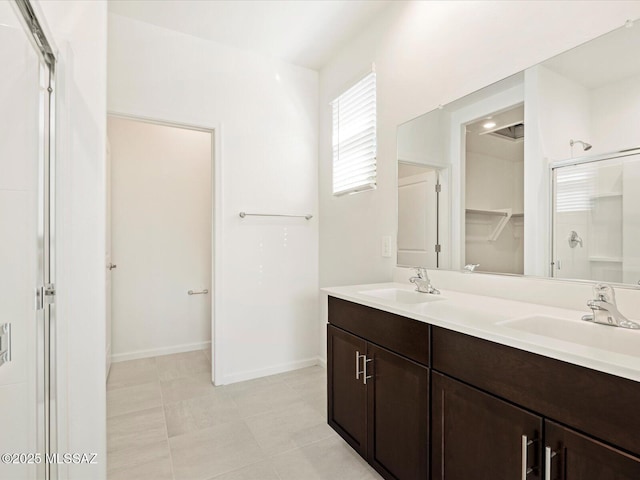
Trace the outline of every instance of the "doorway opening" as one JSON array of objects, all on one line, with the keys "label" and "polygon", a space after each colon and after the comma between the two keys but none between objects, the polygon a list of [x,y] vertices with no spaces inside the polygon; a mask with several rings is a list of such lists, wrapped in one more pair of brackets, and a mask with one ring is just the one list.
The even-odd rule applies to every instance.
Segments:
[{"label": "doorway opening", "polygon": [[495,112],[466,125],[465,150],[465,249],[464,264],[471,265],[478,271],[518,274],[524,274],[524,104],[512,108]]},{"label": "doorway opening", "polygon": [[167,371],[158,373],[169,377],[182,374],[181,369],[200,376],[210,371],[213,382],[213,317],[214,279],[213,270],[214,248],[214,198],[215,130],[133,117],[109,114],[107,124],[108,138],[107,233],[105,258],[107,282],[107,370],[111,363],[156,357],[166,360]]}]

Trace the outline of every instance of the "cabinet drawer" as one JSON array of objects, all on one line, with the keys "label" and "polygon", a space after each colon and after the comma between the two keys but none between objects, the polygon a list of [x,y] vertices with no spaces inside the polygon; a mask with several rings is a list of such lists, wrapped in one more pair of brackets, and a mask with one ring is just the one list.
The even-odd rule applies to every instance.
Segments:
[{"label": "cabinet drawer", "polygon": [[640,454],[640,416],[637,412],[640,404],[640,383],[491,342],[437,327],[432,327],[433,341],[432,364],[434,369],[513,402],[533,411],[573,427],[636,454]]},{"label": "cabinet drawer", "polygon": [[330,296],[328,300],[328,313],[329,323],[422,364],[429,365],[429,325],[418,321],[340,299]]}]

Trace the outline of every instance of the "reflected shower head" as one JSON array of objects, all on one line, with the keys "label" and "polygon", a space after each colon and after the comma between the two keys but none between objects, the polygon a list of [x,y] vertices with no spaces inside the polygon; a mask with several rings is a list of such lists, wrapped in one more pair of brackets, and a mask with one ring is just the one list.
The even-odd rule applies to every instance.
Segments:
[{"label": "reflected shower head", "polygon": [[579,143],[582,144],[584,152],[585,151],[587,151],[591,149],[592,147],[592,145],[588,143],[584,142],[580,140],[575,140],[571,139],[570,142],[570,146],[573,147],[575,143]]}]

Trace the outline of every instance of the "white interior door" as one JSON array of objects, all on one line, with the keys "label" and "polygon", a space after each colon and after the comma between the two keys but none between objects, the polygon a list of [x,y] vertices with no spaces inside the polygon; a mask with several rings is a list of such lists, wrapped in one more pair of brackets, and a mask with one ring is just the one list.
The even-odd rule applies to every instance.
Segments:
[{"label": "white interior door", "polygon": [[398,179],[398,261],[399,265],[421,266],[432,268],[437,268],[437,256],[435,248],[437,241],[437,200],[436,186],[438,179],[438,172],[434,170],[428,172]]},{"label": "white interior door", "polygon": [[[113,117],[108,119],[108,131],[111,148],[112,260],[118,266],[112,272],[112,349],[114,361],[208,348],[211,340],[211,302],[212,134],[207,132]],[[188,295],[190,290],[197,294]]]}]

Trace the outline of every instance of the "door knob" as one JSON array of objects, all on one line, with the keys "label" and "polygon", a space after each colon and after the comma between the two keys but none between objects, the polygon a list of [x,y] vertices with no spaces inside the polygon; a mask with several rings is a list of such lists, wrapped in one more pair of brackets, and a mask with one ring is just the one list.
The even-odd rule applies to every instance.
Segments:
[{"label": "door knob", "polygon": [[117,265],[112,263],[109,263],[107,266],[107,267],[109,270],[113,270],[113,269],[117,268]]}]

